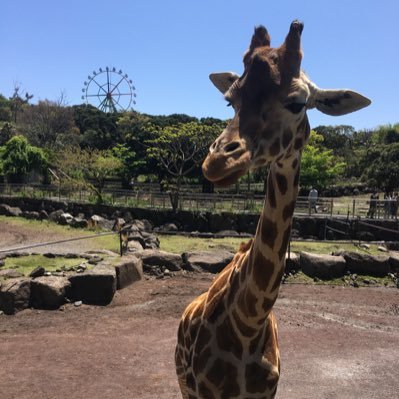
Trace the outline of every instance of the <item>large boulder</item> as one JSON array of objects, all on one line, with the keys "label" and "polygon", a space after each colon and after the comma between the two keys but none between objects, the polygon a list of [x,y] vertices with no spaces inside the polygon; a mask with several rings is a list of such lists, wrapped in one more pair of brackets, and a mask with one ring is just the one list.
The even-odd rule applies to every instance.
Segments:
[{"label": "large boulder", "polygon": [[345,274],[346,266],[345,258],[341,256],[312,254],[303,251],[300,255],[300,266],[303,272],[307,275],[311,277],[315,277],[326,280],[327,279],[331,279],[341,277]]},{"label": "large boulder", "polygon": [[23,273],[20,272],[14,269],[4,269],[0,270],[0,277],[8,279],[12,278],[16,278],[23,277]]},{"label": "large boulder", "polygon": [[48,217],[49,220],[56,223],[60,223],[59,222],[61,215],[65,213],[64,210],[60,209],[55,211],[54,211],[49,214]]},{"label": "large boulder", "polygon": [[228,251],[224,250],[220,250],[216,251],[209,251],[187,252],[182,254],[184,264],[184,268],[191,271],[196,271],[205,270],[212,273],[217,273],[221,271],[226,265],[230,263],[233,258],[234,254]]},{"label": "large boulder", "polygon": [[68,289],[71,285],[70,281],[66,278],[57,276],[49,276],[45,277],[39,277],[31,281],[31,305],[36,308],[47,309],[58,309],[65,301],[65,296]]},{"label": "large boulder", "polygon": [[90,304],[107,305],[112,301],[116,288],[116,272],[114,268],[99,265],[92,268],[94,269],[87,270],[83,273],[73,275],[69,277],[69,279],[71,286],[67,293],[67,297],[71,300],[76,301],[81,301],[84,303]]},{"label": "large boulder", "polygon": [[118,290],[124,288],[129,285],[133,283],[142,279],[143,273],[143,265],[142,260],[134,256],[128,256],[120,258],[122,259],[115,265],[114,265],[116,273],[117,287]]},{"label": "large boulder", "polygon": [[155,266],[163,268],[166,268],[171,271],[177,271],[181,270],[183,262],[181,256],[176,254],[158,250],[156,249],[147,249],[137,254],[142,260],[143,266],[147,267],[151,267]]},{"label": "large boulder", "polygon": [[12,207],[6,204],[0,204],[0,215],[10,216],[15,217],[20,216],[22,215],[22,211],[20,208],[16,207]]},{"label": "large boulder", "polygon": [[18,311],[25,309],[29,307],[30,299],[30,289],[31,281],[28,279],[20,279],[16,280],[10,280],[2,283],[0,287],[0,309],[6,314],[12,315]]},{"label": "large boulder", "polygon": [[88,221],[88,226],[92,228],[98,228],[108,230],[112,230],[114,223],[114,221],[110,220],[98,215],[92,215]]},{"label": "large boulder", "polygon": [[367,275],[379,277],[380,276],[384,276],[388,274],[390,270],[390,260],[389,256],[383,255],[374,256],[370,255],[353,252],[343,252],[342,255],[345,259],[347,266],[347,270],[353,273],[363,275]]},{"label": "large boulder", "polygon": [[389,259],[391,271],[392,273],[396,273],[399,272],[399,252],[392,252],[390,257]]},{"label": "large boulder", "polygon": [[69,225],[72,221],[74,219],[72,215],[69,213],[64,213],[59,216],[59,218],[58,223],[62,225]]},{"label": "large boulder", "polygon": [[299,270],[300,270],[300,255],[296,253],[292,252],[291,251],[288,257],[288,253],[286,254],[285,267],[285,271],[286,273],[295,272]]},{"label": "large boulder", "polygon": [[76,228],[87,228],[88,226],[88,222],[86,219],[79,217],[73,217],[71,221],[69,223],[70,226]]}]

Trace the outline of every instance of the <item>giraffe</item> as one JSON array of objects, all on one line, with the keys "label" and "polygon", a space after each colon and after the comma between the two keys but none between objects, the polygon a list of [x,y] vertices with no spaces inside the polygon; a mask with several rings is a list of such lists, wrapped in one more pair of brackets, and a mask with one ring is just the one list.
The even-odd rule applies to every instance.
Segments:
[{"label": "giraffe", "polygon": [[303,25],[300,21],[293,21],[283,44],[277,48],[270,47],[270,37],[265,27],[256,27],[248,50],[244,56],[244,73],[240,76],[230,72],[210,74],[210,78],[234,110],[234,116],[225,129],[212,145],[202,167],[205,177],[216,184],[223,186],[232,184],[249,170],[268,165],[267,192],[255,235],[249,243],[241,245],[230,264],[225,267],[211,285],[208,291],[198,297],[186,308],[179,324],[175,356],[176,370],[183,399],[275,398],[280,372],[280,357],[277,338],[277,324],[272,308],[277,298],[285,264],[285,257],[298,190],[301,156],[302,151],[308,139],[310,131],[306,110],[313,108],[330,115],[341,115],[358,110],[370,104],[370,100],[355,92],[348,90],[323,90],[318,88],[300,68],[302,55],[300,43]]}]

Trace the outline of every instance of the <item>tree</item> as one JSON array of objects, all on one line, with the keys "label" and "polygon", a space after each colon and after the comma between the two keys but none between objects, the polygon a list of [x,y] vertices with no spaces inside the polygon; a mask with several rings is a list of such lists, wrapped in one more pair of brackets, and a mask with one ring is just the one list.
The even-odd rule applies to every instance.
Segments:
[{"label": "tree", "polygon": [[311,132],[309,143],[305,148],[302,155],[301,168],[301,175],[300,177],[301,185],[308,188],[315,187],[322,189],[326,187],[330,184],[340,175],[344,172],[345,167],[345,163],[341,161],[333,155],[332,150],[326,149],[323,146],[323,137],[312,130]]},{"label": "tree", "polygon": [[220,132],[220,127],[216,125],[207,125],[196,122],[189,122],[176,125],[161,127],[151,125],[146,128],[154,135],[153,139],[146,141],[148,146],[147,151],[148,156],[157,160],[159,167],[165,171],[172,207],[175,212],[178,209],[180,197],[180,190],[184,177],[188,176],[203,160],[205,156],[209,145],[216,137]]},{"label": "tree", "polygon": [[60,147],[68,143],[69,145],[77,141],[79,132],[75,126],[73,109],[66,106],[63,102],[63,96],[57,101],[44,100],[35,105],[26,108],[20,119],[20,130],[29,140],[33,145],[53,148]]},{"label": "tree", "polygon": [[109,149],[121,142],[121,138],[118,131],[116,123],[118,116],[117,114],[107,114],[90,105],[85,105],[73,106],[75,124],[79,129],[81,137],[81,146],[84,148],[96,148],[102,150]]},{"label": "tree", "polygon": [[366,181],[370,186],[378,188],[387,192],[391,192],[399,187],[399,143],[395,143],[388,145],[382,145],[370,148],[365,155],[362,161],[363,169],[362,180]]},{"label": "tree", "polygon": [[18,115],[22,112],[29,102],[33,97],[34,96],[26,92],[22,94],[21,86],[20,88],[19,84],[15,84],[14,87],[14,91],[13,96],[9,99],[10,101],[10,108],[12,116],[12,119],[14,123],[18,123],[17,122]]},{"label": "tree", "polygon": [[96,203],[104,203],[103,192],[105,184],[107,178],[114,177],[119,174],[122,167],[122,162],[108,151],[93,149],[80,149],[80,147],[68,147],[61,151],[58,155],[56,163],[60,180],[60,184],[64,187],[71,189],[76,189],[85,188],[91,191],[96,196]]},{"label": "tree", "polygon": [[48,161],[44,152],[41,148],[36,147],[29,145],[27,139],[23,136],[14,136],[1,148],[0,155],[0,167],[1,171],[7,178],[10,182],[22,182],[29,173],[33,171],[37,171],[44,174],[48,166]]}]

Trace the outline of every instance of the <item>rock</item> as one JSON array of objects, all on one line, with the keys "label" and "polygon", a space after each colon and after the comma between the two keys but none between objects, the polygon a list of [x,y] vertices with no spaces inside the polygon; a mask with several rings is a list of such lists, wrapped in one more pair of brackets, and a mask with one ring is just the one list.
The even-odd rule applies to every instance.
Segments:
[{"label": "rock", "polygon": [[116,273],[114,268],[103,266],[97,266],[92,269],[79,274],[70,276],[69,279],[71,286],[67,293],[67,297],[72,301],[77,301],[81,300],[83,303],[103,305],[109,304],[112,300],[116,289]]},{"label": "rock", "polygon": [[14,280],[3,282],[0,288],[0,308],[4,313],[9,315],[13,314],[18,311],[25,309],[29,307],[30,295],[30,289],[31,281],[28,279],[20,279],[18,280]]},{"label": "rock", "polygon": [[79,217],[73,217],[71,221],[69,223],[70,226],[76,228],[87,228],[88,226],[89,225],[87,220],[83,218]]},{"label": "rock", "polygon": [[64,213],[59,216],[58,223],[62,225],[69,225],[73,219],[73,216],[69,213]]},{"label": "rock", "polygon": [[106,219],[98,215],[92,215],[88,221],[88,227],[93,228],[98,228],[102,229],[111,230],[113,226],[114,222],[111,220]]},{"label": "rock", "polygon": [[48,214],[45,210],[41,210],[39,213],[39,220],[45,220],[49,219],[49,215]]},{"label": "rock", "polygon": [[0,204],[0,215],[10,216],[13,217],[17,217],[22,215],[22,211],[20,208],[16,207],[12,207],[8,205],[4,204]]},{"label": "rock", "polygon": [[383,255],[373,256],[366,254],[362,254],[354,252],[343,252],[342,254],[346,261],[347,269],[353,273],[356,273],[362,275],[368,275],[378,277],[387,275],[390,270],[390,257]]},{"label": "rock", "polygon": [[388,249],[384,246],[379,246],[377,247],[378,251],[384,252],[388,252]]},{"label": "rock", "polygon": [[171,271],[177,271],[181,270],[183,264],[182,257],[179,255],[162,251],[155,249],[147,249],[137,254],[142,260],[144,266],[155,266],[168,268]]},{"label": "rock", "polygon": [[143,264],[142,260],[134,256],[128,256],[124,257],[121,257],[120,262],[114,265],[116,273],[117,288],[118,290],[124,288],[133,283],[142,279],[143,273]]},{"label": "rock", "polygon": [[160,242],[157,236],[151,233],[145,232],[147,231],[142,231],[141,233],[143,237],[145,244],[144,248],[155,249],[159,248],[160,244]]},{"label": "rock", "polygon": [[362,243],[358,246],[361,248],[368,250],[370,249],[370,245],[368,244]]},{"label": "rock", "polygon": [[23,277],[24,276],[23,273],[21,273],[14,269],[4,269],[0,270],[0,277],[7,278],[7,279]]},{"label": "rock", "polygon": [[233,258],[234,254],[228,251],[224,250],[219,250],[217,251],[209,251],[187,252],[182,254],[184,264],[184,268],[191,271],[196,270],[204,270],[208,271],[212,273],[217,273],[221,271],[226,265],[230,263]]},{"label": "rock", "polygon": [[159,231],[163,231],[170,232],[178,231],[178,227],[173,223],[167,223],[160,226],[155,230]]},{"label": "rock", "polygon": [[296,253],[291,252],[290,255],[290,257],[288,257],[288,252],[286,255],[285,273],[295,272],[299,270],[300,270],[300,256]]},{"label": "rock", "polygon": [[122,228],[126,223],[124,219],[119,217],[116,217],[112,229],[114,231],[120,231]]},{"label": "rock", "polygon": [[47,277],[39,277],[31,281],[31,305],[36,308],[45,309],[58,309],[65,301],[65,297],[67,290],[71,285],[71,284],[67,278],[63,277],[53,276]]},{"label": "rock", "polygon": [[214,234],[215,237],[239,237],[240,235],[237,231],[233,230],[221,230]]},{"label": "rock", "polygon": [[101,262],[104,258],[102,257],[96,256],[91,257],[88,261],[88,263],[92,265],[96,265]]},{"label": "rock", "polygon": [[43,276],[45,273],[45,268],[40,266],[39,266],[34,269],[33,269],[29,275],[29,277],[34,278]]},{"label": "rock", "polygon": [[65,213],[64,210],[60,209],[52,212],[48,215],[48,219],[56,223],[58,223],[61,215]]},{"label": "rock", "polygon": [[325,280],[334,278],[341,277],[345,274],[346,264],[345,260],[342,256],[326,255],[320,255],[303,252],[300,255],[300,265],[303,272],[307,275],[311,277],[316,277]]},{"label": "rock", "polygon": [[35,211],[23,211],[21,215],[23,217],[27,219],[34,220],[36,220],[40,219],[40,215],[39,212]]},{"label": "rock", "polygon": [[393,252],[395,253],[391,253],[391,255],[389,259],[389,261],[391,269],[392,272],[395,273],[399,272],[399,252]]},{"label": "rock", "polygon": [[78,307],[82,305],[82,301],[75,301],[74,304],[75,307]]},{"label": "rock", "polygon": [[3,267],[5,264],[5,260],[4,259],[0,259],[0,267]]},{"label": "rock", "polygon": [[128,253],[129,252],[138,252],[143,250],[144,249],[140,242],[138,241],[128,241],[127,246]]},{"label": "rock", "polygon": [[141,248],[145,248],[146,245],[145,240],[141,234],[141,233],[137,231],[134,231],[128,234],[128,242],[136,241],[137,242],[143,247]]},{"label": "rock", "polygon": [[138,231],[143,232],[143,231],[147,232],[151,232],[153,229],[152,223],[145,219],[140,220],[136,219],[131,222],[131,229],[134,231]]}]

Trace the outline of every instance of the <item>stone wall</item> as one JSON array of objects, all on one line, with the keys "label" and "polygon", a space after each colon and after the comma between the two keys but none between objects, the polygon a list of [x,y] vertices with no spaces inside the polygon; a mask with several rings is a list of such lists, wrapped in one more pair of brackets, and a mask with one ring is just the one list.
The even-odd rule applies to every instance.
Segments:
[{"label": "stone wall", "polygon": [[[155,227],[160,226],[173,222],[180,231],[193,232],[191,231],[206,232],[235,231],[241,233],[255,234],[259,214],[238,214],[227,212],[217,213],[194,211],[182,211],[175,213],[170,210],[158,210],[141,208],[115,207],[106,205],[84,204],[37,199],[0,197],[0,202],[29,212],[44,210],[48,213],[61,209],[75,216],[82,214],[89,219],[92,215],[99,215],[108,219],[122,217],[127,221],[131,219],[148,219]],[[343,224],[347,219],[336,219],[327,221],[327,226],[340,231],[345,231],[345,235],[326,228],[326,219],[322,217],[295,217],[293,224],[293,238],[297,237],[315,239],[360,239],[364,241],[399,241],[399,234],[380,229],[381,228],[399,231],[399,222],[394,220],[366,220],[373,226],[364,226],[358,219],[348,220],[347,225]]]}]

